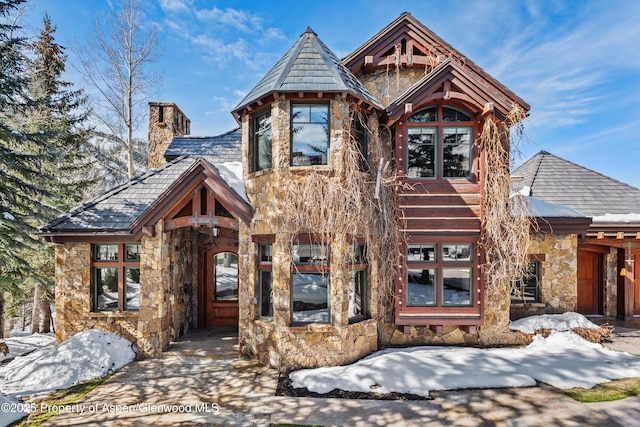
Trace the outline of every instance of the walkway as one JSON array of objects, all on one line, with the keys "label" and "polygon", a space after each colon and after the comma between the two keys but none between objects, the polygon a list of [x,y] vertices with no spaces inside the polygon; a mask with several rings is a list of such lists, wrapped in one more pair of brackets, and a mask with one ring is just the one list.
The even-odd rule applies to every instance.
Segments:
[{"label": "walkway", "polygon": [[[268,426],[272,423],[315,425],[358,426],[532,426],[545,425],[568,426],[640,426],[640,396],[608,404],[584,405],[545,385],[532,388],[446,391],[431,393],[433,401],[386,401],[276,397],[277,371],[238,358],[237,331],[232,329],[195,330],[175,344],[159,359],[149,359],[131,363],[86,396],[74,413],[62,414],[52,418],[46,426],[88,426],[97,425],[132,426]],[[640,336],[636,336],[633,346],[639,350]],[[85,412],[81,415],[76,411],[83,408]]]}]

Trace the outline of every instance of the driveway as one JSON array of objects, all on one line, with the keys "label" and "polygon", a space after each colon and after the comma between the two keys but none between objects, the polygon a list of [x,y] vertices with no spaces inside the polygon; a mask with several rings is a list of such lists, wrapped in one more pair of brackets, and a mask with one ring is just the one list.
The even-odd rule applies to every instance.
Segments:
[{"label": "driveway", "polygon": [[[640,426],[640,398],[629,398],[618,402],[584,405],[546,385],[531,388],[445,391],[431,393],[433,401],[391,401],[276,397],[277,371],[237,357],[237,331],[230,329],[192,331],[175,344],[160,358],[132,362],[90,393],[71,412],[54,416],[45,426],[111,425],[124,426],[194,426],[198,425],[243,426],[267,426],[273,423],[348,426],[534,426],[545,425],[568,426]],[[640,353],[640,333],[622,331],[619,343],[631,346]]]}]

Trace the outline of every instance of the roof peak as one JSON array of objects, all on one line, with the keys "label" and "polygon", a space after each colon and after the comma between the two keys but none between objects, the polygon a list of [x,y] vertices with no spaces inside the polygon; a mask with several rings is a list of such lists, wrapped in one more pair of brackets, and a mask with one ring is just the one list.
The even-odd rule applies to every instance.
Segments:
[{"label": "roof peak", "polygon": [[305,34],[314,34],[312,35],[317,36],[317,33],[309,26],[307,26],[307,27],[303,33],[300,35],[303,36]]}]

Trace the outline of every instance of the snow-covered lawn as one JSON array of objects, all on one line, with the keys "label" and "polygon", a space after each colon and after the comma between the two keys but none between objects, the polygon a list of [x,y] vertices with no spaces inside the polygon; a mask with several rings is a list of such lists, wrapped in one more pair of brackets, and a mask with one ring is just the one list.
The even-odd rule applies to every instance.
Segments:
[{"label": "snow-covered lawn", "polygon": [[21,356],[37,349],[41,349],[53,347],[55,343],[55,336],[52,334],[35,334],[29,335],[16,336],[1,340],[5,342],[10,352],[6,356],[0,351],[0,362],[4,360],[10,360],[18,356]]},{"label": "snow-covered lawn", "polygon": [[640,357],[607,349],[601,345],[589,342],[569,330],[574,327],[598,327],[579,314],[570,313],[563,315],[534,316],[514,323],[515,327],[527,330],[550,329],[553,333],[547,338],[536,336],[531,344],[522,348],[481,349],[465,347],[449,347],[427,346],[404,349],[389,349],[377,352],[351,365],[294,371],[290,375],[294,388],[305,387],[314,392],[325,393],[337,388],[352,391],[385,393],[394,392],[415,394],[428,397],[431,390],[446,390],[470,388],[488,388],[533,386],[539,381],[564,389],[575,387],[590,388],[597,384],[620,378],[640,378]]},{"label": "snow-covered lawn", "polygon": [[[11,362],[0,367],[0,405],[4,405],[0,415],[0,426],[7,425],[27,414],[22,405],[18,404],[18,397],[41,395],[55,390],[68,388],[77,383],[100,377],[120,368],[133,360],[135,355],[130,342],[116,335],[98,330],[88,330],[78,334],[57,346],[53,345],[54,338],[47,335],[35,335],[28,337],[16,337],[5,340],[11,353],[16,356]],[[35,346],[41,348],[23,356],[17,355],[26,353],[31,343],[31,351]],[[10,411],[5,411],[5,406]]]}]

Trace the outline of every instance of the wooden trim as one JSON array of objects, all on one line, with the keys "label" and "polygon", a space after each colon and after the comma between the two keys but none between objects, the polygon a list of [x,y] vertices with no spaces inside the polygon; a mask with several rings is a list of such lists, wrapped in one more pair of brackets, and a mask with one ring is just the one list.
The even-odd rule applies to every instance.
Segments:
[{"label": "wooden trim", "polygon": [[252,242],[257,243],[275,243],[276,234],[262,234],[260,235],[253,235],[251,236]]}]

